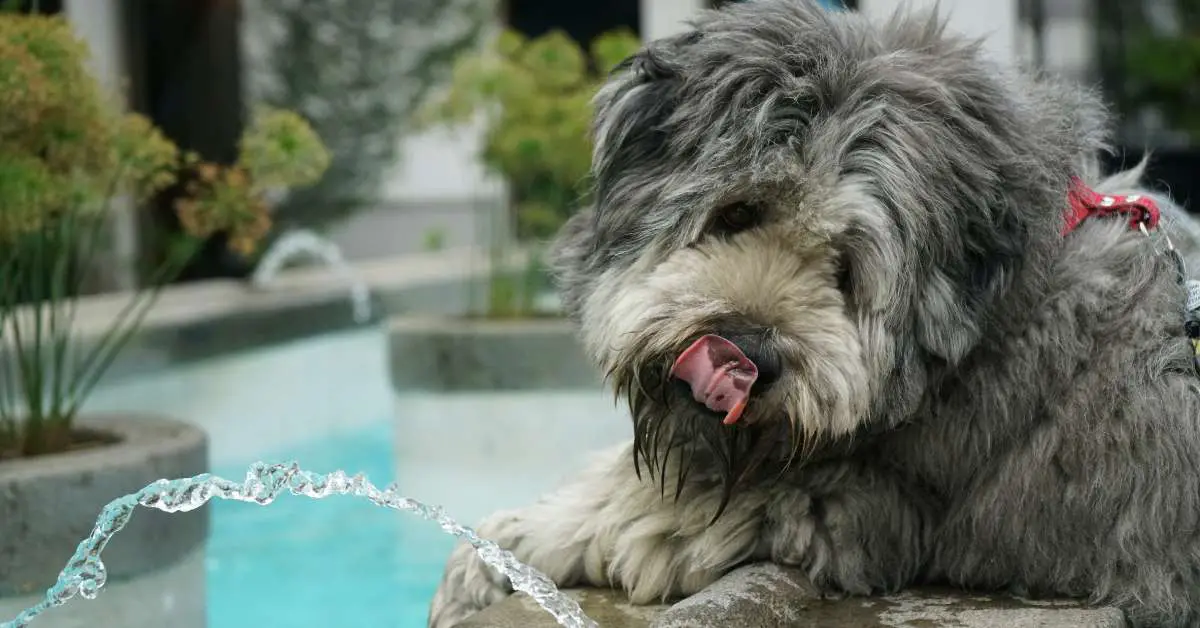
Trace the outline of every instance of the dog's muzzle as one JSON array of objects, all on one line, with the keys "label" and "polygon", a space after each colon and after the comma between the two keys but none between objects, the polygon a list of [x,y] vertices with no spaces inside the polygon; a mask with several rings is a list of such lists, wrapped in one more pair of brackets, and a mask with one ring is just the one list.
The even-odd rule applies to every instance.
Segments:
[{"label": "dog's muzzle", "polygon": [[765,343],[755,336],[728,334],[724,335],[710,334],[699,338],[678,355],[669,374],[687,384],[695,401],[715,412],[724,414],[723,424],[732,425],[740,419],[753,393],[761,391],[779,377],[779,358],[765,347]]}]

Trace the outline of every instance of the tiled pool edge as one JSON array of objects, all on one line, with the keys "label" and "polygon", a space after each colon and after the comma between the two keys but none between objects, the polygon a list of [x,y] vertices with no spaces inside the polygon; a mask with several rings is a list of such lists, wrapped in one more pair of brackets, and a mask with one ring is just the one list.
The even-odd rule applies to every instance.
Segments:
[{"label": "tiled pool edge", "polygon": [[[602,628],[707,628],[753,626],[760,627],[885,628],[897,626],[926,626],[930,628],[1122,628],[1127,625],[1119,611],[1111,608],[1087,608],[1077,601],[1027,601],[1000,595],[987,595],[940,590],[920,590],[884,597],[820,600],[807,578],[797,571],[769,565],[751,565],[735,571],[695,595],[673,605],[631,606],[620,592],[597,589],[576,589],[569,592]],[[558,624],[524,595],[514,595],[459,624],[459,628],[552,628]]]}]

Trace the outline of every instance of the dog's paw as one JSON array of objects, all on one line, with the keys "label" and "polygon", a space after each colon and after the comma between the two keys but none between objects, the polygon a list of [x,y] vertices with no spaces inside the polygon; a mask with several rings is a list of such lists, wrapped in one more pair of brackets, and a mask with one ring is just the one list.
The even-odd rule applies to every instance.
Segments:
[{"label": "dog's paw", "polygon": [[466,543],[461,543],[450,556],[443,578],[431,604],[428,628],[450,628],[486,607],[505,598],[511,591],[508,580],[480,559],[474,548]]},{"label": "dog's paw", "polygon": [[[513,590],[508,579],[482,560],[472,546],[464,542],[458,545],[449,557],[442,580],[431,604],[428,624],[429,628],[450,628],[479,611],[507,597]],[[513,549],[522,537],[516,533],[519,528],[519,518],[512,514],[502,514],[491,518],[479,526],[477,531],[480,537],[492,540],[505,549]]]}]

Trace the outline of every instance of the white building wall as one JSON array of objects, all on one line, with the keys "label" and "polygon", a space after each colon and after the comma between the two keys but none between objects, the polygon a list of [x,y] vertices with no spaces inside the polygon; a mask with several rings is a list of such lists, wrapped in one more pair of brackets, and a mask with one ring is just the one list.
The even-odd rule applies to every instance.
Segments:
[{"label": "white building wall", "polygon": [[859,11],[875,19],[886,19],[899,8],[925,9],[937,7],[948,23],[950,29],[969,36],[986,37],[984,48],[996,61],[1003,63],[1015,63],[1018,59],[1018,4],[1016,0],[859,0]]},{"label": "white building wall", "polygon": [[[64,0],[63,13],[75,32],[89,46],[91,54],[91,71],[103,88],[123,106],[127,106],[128,67],[124,52],[124,27],[120,17],[119,0]],[[111,229],[112,247],[101,253],[93,289],[102,290],[130,289],[136,285],[137,227],[131,204],[124,199],[115,199]]]},{"label": "white building wall", "polygon": [[92,55],[92,70],[102,85],[112,93],[124,96],[123,83],[126,76],[126,68],[122,45],[123,33],[118,4],[118,0],[65,0],[63,10],[66,18],[71,24],[76,33],[90,46]]},{"label": "white building wall", "polygon": [[650,40],[677,34],[685,30],[687,21],[698,11],[706,6],[705,0],[640,0],[641,35],[645,39]]}]

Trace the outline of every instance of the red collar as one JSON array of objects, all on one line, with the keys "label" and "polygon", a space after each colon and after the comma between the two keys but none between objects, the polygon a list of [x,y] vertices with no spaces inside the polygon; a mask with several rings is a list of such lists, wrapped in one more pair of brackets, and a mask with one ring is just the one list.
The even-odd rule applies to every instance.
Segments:
[{"label": "red collar", "polygon": [[1142,225],[1151,230],[1156,227],[1160,218],[1160,210],[1155,201],[1145,195],[1133,195],[1125,196],[1100,194],[1090,189],[1078,177],[1073,177],[1068,194],[1069,208],[1065,216],[1065,223],[1061,232],[1064,237],[1078,227],[1086,219],[1093,216],[1101,217],[1116,213],[1128,215],[1130,229],[1137,229]]}]

